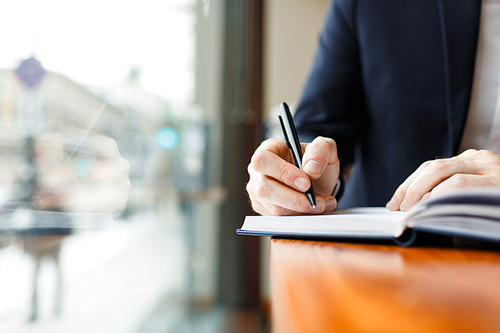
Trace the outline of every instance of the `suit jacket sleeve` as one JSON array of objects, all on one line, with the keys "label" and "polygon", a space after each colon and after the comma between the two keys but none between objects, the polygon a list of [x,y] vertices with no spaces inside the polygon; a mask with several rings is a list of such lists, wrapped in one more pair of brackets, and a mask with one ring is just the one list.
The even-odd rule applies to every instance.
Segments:
[{"label": "suit jacket sleeve", "polygon": [[367,123],[367,119],[360,70],[359,47],[355,32],[352,2],[339,0],[331,3],[328,10],[323,30],[319,40],[319,45],[310,75],[304,89],[300,104],[294,117],[301,141],[312,141],[315,137],[320,135],[332,138],[337,142],[338,154],[344,166],[353,162],[355,145],[359,142]]}]

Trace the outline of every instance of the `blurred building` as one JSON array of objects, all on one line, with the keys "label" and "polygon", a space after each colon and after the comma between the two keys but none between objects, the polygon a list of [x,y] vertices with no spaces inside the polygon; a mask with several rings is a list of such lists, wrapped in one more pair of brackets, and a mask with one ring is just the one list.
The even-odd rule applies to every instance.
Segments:
[{"label": "blurred building", "polygon": [[116,85],[104,86],[94,86],[88,87],[89,91],[108,103],[118,108],[126,115],[129,126],[128,130],[121,133],[120,140],[117,140],[122,155],[128,160],[131,165],[130,177],[137,182],[149,182],[160,179],[167,179],[169,172],[169,155],[159,147],[155,139],[155,133],[164,126],[174,126],[178,120],[173,114],[171,105],[165,99],[147,92],[140,86],[140,69],[133,67],[124,81]]},{"label": "blurred building", "polygon": [[[85,87],[60,74],[44,70],[36,59],[30,58],[21,63],[17,69],[0,69],[0,203],[23,197],[23,185],[33,174],[33,164],[28,142],[46,133],[60,133],[64,139],[64,149],[68,155],[82,154],[92,157],[92,149],[89,145],[89,139],[97,135],[102,134],[115,140],[120,153],[130,164],[129,178],[133,181],[147,178],[154,179],[162,176],[152,171],[151,165],[158,165],[157,169],[162,170],[162,163],[150,153],[156,149],[152,137],[161,124],[158,120],[158,113],[167,109],[167,102],[142,92],[139,86],[127,84],[106,89],[93,87]],[[30,66],[39,65],[38,69],[23,66]]]},{"label": "blurred building", "polygon": [[[131,125],[128,120],[126,112],[108,103],[85,88],[62,75],[47,71],[36,87],[26,87],[17,76],[14,70],[0,70],[0,139],[5,140],[22,140],[28,135],[25,124],[32,121],[26,117],[35,117],[40,123],[36,131],[53,132],[59,132],[71,139],[78,139],[90,132],[103,134],[116,138],[122,133],[127,131]],[[27,100],[32,100],[32,104],[28,107],[33,110],[33,114],[26,113]]]}]

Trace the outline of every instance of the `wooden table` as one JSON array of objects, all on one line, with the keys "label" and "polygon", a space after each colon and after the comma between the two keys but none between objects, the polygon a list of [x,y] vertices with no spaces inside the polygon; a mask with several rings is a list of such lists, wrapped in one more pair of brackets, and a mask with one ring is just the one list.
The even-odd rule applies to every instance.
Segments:
[{"label": "wooden table", "polygon": [[389,245],[361,244],[272,239],[270,247],[271,297],[271,311],[273,332],[424,332],[500,332],[500,251],[471,249],[415,247],[407,248]]}]

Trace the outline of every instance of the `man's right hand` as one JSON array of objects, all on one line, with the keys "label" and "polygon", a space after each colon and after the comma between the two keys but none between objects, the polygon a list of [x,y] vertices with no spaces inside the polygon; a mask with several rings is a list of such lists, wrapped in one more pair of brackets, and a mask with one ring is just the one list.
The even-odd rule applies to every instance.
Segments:
[{"label": "man's right hand", "polygon": [[[331,194],[338,180],[340,167],[335,141],[329,138],[317,137],[314,141],[308,144],[302,143],[303,159],[302,171],[295,166],[291,152],[285,141],[277,139],[270,139],[263,142],[256,150],[248,167],[250,178],[246,188],[251,200],[253,208],[256,212],[262,215],[286,215],[309,214],[319,214],[332,211],[336,207],[337,203],[335,199]],[[310,186],[312,180],[316,196],[316,209],[312,208],[305,194]]]}]

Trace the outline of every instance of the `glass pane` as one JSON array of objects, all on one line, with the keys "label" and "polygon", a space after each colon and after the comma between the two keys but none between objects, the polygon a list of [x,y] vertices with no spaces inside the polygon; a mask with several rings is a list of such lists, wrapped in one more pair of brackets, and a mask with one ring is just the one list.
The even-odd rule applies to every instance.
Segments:
[{"label": "glass pane", "polygon": [[19,0],[3,4],[0,42],[0,148],[0,332],[220,332],[223,313],[215,305],[218,207],[224,195],[216,185],[220,176],[212,162],[217,160],[218,95],[220,72],[222,2],[205,0],[146,0],[138,1],[92,0],[81,2],[58,0]]}]

